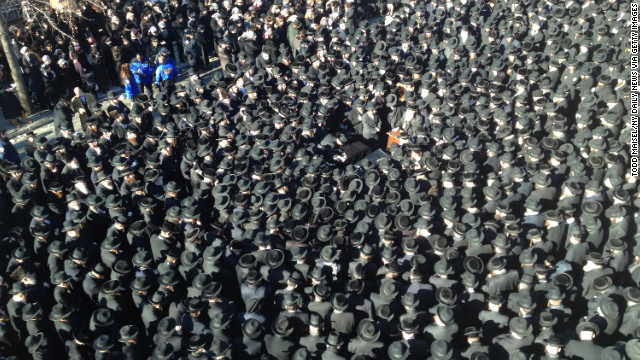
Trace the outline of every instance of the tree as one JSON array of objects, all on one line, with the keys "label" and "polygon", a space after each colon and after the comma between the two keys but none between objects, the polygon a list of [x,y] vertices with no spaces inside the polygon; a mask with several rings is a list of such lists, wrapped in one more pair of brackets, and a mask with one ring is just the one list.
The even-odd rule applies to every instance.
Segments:
[{"label": "tree", "polygon": [[96,20],[92,18],[96,13],[106,13],[107,9],[101,0],[87,0],[79,3],[69,0],[25,0],[20,3],[12,1],[5,1],[0,9],[0,40],[9,64],[11,75],[16,85],[19,100],[28,115],[32,114],[33,110],[29,90],[24,80],[20,60],[11,41],[11,36],[16,35],[20,31],[18,27],[12,26],[13,31],[8,30],[5,12],[12,7],[19,7],[25,21],[29,21],[29,26],[35,26],[41,28],[48,28],[63,36],[70,38],[76,36],[81,30],[79,24]]},{"label": "tree", "polygon": [[33,111],[29,93],[23,77],[22,71],[19,60],[15,53],[14,48],[11,43],[8,35],[4,12],[0,11],[0,42],[4,50],[9,66],[12,77],[16,85],[19,100],[27,115],[31,115]]},{"label": "tree", "polygon": [[61,35],[71,38],[84,31],[81,25],[95,20],[97,14],[106,14],[107,8],[101,0],[86,0],[77,2],[74,0],[26,0],[21,2],[21,9],[26,19],[34,26],[42,28],[46,26],[54,30]]}]

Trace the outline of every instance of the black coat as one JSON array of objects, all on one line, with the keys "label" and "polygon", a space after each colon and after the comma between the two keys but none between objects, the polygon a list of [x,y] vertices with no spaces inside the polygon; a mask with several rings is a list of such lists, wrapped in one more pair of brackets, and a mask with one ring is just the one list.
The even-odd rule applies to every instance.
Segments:
[{"label": "black coat", "polygon": [[67,124],[71,128],[73,128],[73,119],[74,113],[70,106],[65,105],[63,102],[59,101],[55,106],[53,110],[54,122],[54,127],[58,130],[62,124]]},{"label": "black coat", "polygon": [[269,334],[265,336],[264,342],[266,347],[266,352],[270,355],[277,359],[282,360],[290,360],[294,352],[297,347],[295,342],[290,339]]},{"label": "black coat", "polygon": [[21,116],[23,109],[17,97],[14,92],[8,91],[0,91],[0,106],[1,106],[4,118],[8,120],[17,118]]}]

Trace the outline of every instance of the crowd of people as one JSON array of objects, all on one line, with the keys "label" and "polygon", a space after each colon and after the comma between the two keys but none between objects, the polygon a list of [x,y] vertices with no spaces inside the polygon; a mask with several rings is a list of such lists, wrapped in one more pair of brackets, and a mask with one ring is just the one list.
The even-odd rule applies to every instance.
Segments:
[{"label": "crowd of people", "polygon": [[[367,2],[346,0],[111,1],[102,12],[81,1],[75,29],[32,22],[14,35],[34,102],[54,110],[55,141],[31,132],[22,156],[2,137],[0,203],[0,356],[4,359],[391,359],[498,359],[640,360],[640,247],[637,229],[640,192],[630,172],[631,119],[629,113],[630,3],[604,0],[541,1],[417,0]],[[208,61],[214,55],[221,65],[206,83],[200,74],[219,65]],[[120,85],[131,106],[108,89]],[[379,148],[387,154],[375,160],[366,155]],[[188,73],[185,83],[175,83],[179,70]]]}]

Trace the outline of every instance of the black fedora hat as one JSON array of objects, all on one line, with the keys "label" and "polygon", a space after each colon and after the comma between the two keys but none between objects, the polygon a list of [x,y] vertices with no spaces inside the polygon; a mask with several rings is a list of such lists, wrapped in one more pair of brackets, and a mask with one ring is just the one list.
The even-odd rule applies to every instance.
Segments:
[{"label": "black fedora hat", "polygon": [[381,297],[388,300],[392,300],[395,299],[398,294],[400,290],[400,288],[398,284],[395,280],[391,279],[385,279],[381,284],[379,293]]},{"label": "black fedora hat", "polygon": [[27,248],[23,246],[18,246],[12,253],[12,257],[17,260],[26,260],[30,258],[31,257],[31,253],[28,248]]},{"label": "black fedora hat", "polygon": [[625,346],[625,351],[630,360],[636,360],[640,359],[640,339],[636,338],[628,341]]},{"label": "black fedora hat", "polygon": [[434,270],[437,274],[446,275],[447,275],[451,274],[454,270],[449,261],[445,260],[446,259],[441,259],[434,264]]},{"label": "black fedora hat", "polygon": [[42,308],[43,310],[42,304],[38,302],[33,302],[35,303],[28,303],[23,307],[21,316],[23,321],[28,321],[34,318],[40,314],[42,313]]},{"label": "black fedora hat", "polygon": [[590,321],[584,321],[579,323],[576,327],[576,331],[578,334],[584,331],[585,332],[591,332],[597,335],[599,334],[600,330],[599,326],[595,323]]},{"label": "black fedora hat", "polygon": [[68,304],[55,304],[51,309],[51,311],[48,316],[49,320],[53,321],[57,321],[61,319],[69,317],[75,310],[76,309],[72,306]]},{"label": "black fedora hat", "polygon": [[166,297],[166,293],[162,291],[157,291],[148,297],[148,302],[153,305],[160,305],[164,303]]},{"label": "black fedora hat", "polygon": [[202,298],[205,300],[210,300],[214,299],[219,296],[222,291],[223,287],[221,283],[217,282],[214,281],[209,283],[202,288]]},{"label": "black fedora hat", "polygon": [[51,283],[55,285],[58,285],[66,282],[70,280],[71,280],[71,276],[67,275],[64,271],[56,271],[58,272],[54,273],[51,279]]},{"label": "black fedora hat", "polygon": [[401,341],[394,341],[387,349],[387,354],[390,360],[404,360],[408,359],[410,355],[409,346],[405,342]]},{"label": "black fedora hat", "polygon": [[101,288],[101,292],[104,294],[113,294],[121,290],[121,284],[119,280],[109,280],[103,284]]},{"label": "black fedora hat", "polygon": [[331,304],[334,310],[342,312],[346,311],[349,306],[348,299],[345,294],[341,293],[335,293],[331,298]]},{"label": "black fedora hat", "polygon": [[448,287],[441,287],[436,290],[436,291],[435,295],[436,299],[440,304],[447,305],[452,305],[456,302],[457,298],[457,295]]},{"label": "black fedora hat", "polygon": [[283,306],[288,307],[296,305],[300,305],[301,297],[300,295],[293,291],[286,291],[288,292],[284,293],[283,300],[282,302]]},{"label": "black fedora hat", "polygon": [[343,346],[344,342],[341,338],[339,333],[336,331],[331,331],[327,336],[325,340],[326,344],[334,347],[338,347]]},{"label": "black fedora hat", "polygon": [[136,338],[138,336],[139,330],[137,326],[135,325],[125,325],[119,329],[118,340],[125,343]]},{"label": "black fedora hat", "polygon": [[313,286],[313,291],[314,295],[324,299],[328,298],[331,294],[331,290],[330,289],[326,284],[322,283]]},{"label": "black fedora hat", "polygon": [[266,265],[273,269],[277,268],[283,264],[285,259],[285,256],[283,251],[279,249],[274,249],[269,251],[265,259]]},{"label": "black fedora hat", "polygon": [[263,331],[260,323],[257,319],[251,318],[250,318],[246,320],[242,326],[242,333],[247,337],[251,339],[254,339],[259,338]]},{"label": "black fedora hat", "polygon": [[430,347],[432,357],[436,360],[446,360],[451,359],[453,353],[453,349],[450,343],[445,340],[440,339],[433,342]]},{"label": "black fedora hat", "polygon": [[49,211],[46,207],[38,205],[36,205],[31,209],[30,213],[33,217],[38,218],[45,218],[49,216]]},{"label": "black fedora hat", "polygon": [[28,336],[25,341],[25,346],[26,346],[29,353],[33,354],[40,346],[44,341],[44,337],[43,333],[39,332],[38,333]]},{"label": "black fedora hat", "polygon": [[566,273],[560,273],[555,275],[552,279],[552,283],[557,286],[567,289],[571,288],[573,285],[573,278],[570,274],[565,272]]},{"label": "black fedora hat", "polygon": [[147,278],[149,277],[136,277],[130,284],[130,289],[134,291],[146,291],[151,288],[151,281]]},{"label": "black fedora hat", "polygon": [[256,259],[254,255],[252,254],[243,254],[238,261],[238,265],[242,268],[247,269],[255,267],[256,263]]},{"label": "black fedora hat", "polygon": [[213,282],[212,279],[211,275],[204,273],[200,273],[193,278],[192,283],[192,287],[197,290],[203,290],[205,287]]},{"label": "black fedora hat", "polygon": [[245,278],[245,283],[250,286],[255,286],[260,284],[263,278],[259,271],[258,271],[254,269],[250,269]]},{"label": "black fedora hat", "polygon": [[109,327],[115,323],[116,319],[114,314],[112,310],[103,308],[95,311],[92,315],[92,320],[96,326],[105,328]]},{"label": "black fedora hat", "polygon": [[211,345],[211,351],[214,357],[218,358],[225,355],[229,350],[231,346],[229,342],[219,338],[215,339],[214,339]]},{"label": "black fedora hat", "polygon": [[152,353],[152,355],[151,359],[156,360],[166,360],[171,359],[174,353],[174,347],[171,343],[165,342],[160,342],[155,348]]},{"label": "black fedora hat", "polygon": [[95,339],[93,343],[93,348],[98,351],[106,351],[112,349],[115,345],[115,340],[110,335],[106,334],[102,334]]},{"label": "black fedora hat", "polygon": [[509,322],[509,329],[513,332],[522,337],[528,336],[532,334],[533,328],[529,322],[525,319],[521,317],[514,317]]},{"label": "black fedora hat", "polygon": [[478,257],[473,255],[471,255],[464,258],[463,262],[463,266],[466,271],[473,274],[481,274],[484,270],[484,263],[481,258]]},{"label": "black fedora hat", "polygon": [[406,294],[402,296],[401,300],[401,304],[406,308],[410,308],[412,309],[418,307],[420,303],[420,300],[416,293],[411,292],[407,292]]},{"label": "black fedora hat", "polygon": [[321,260],[325,263],[332,263],[338,258],[339,254],[338,250],[335,246],[331,245],[327,245],[321,250],[320,255]]},{"label": "black fedora hat", "polygon": [[183,303],[183,307],[186,309],[189,314],[196,314],[204,309],[205,305],[202,298],[198,297],[195,297],[190,299],[186,299]]},{"label": "black fedora hat", "polygon": [[65,243],[61,241],[57,240],[49,244],[48,248],[47,246],[47,251],[51,254],[62,254],[66,253],[68,249]]},{"label": "black fedora hat", "polygon": [[380,336],[380,329],[377,323],[370,319],[362,319],[358,325],[357,329],[357,333],[360,338],[361,339],[366,342],[373,342],[377,341]]},{"label": "black fedora hat", "polygon": [[142,250],[138,252],[133,256],[132,261],[133,265],[140,267],[141,266],[149,265],[153,260],[151,253],[145,250]]},{"label": "black fedora hat", "polygon": [[308,325],[320,328],[324,327],[324,321],[321,315],[315,312],[312,312],[309,316],[309,318],[307,322]]},{"label": "black fedora hat", "polygon": [[549,328],[554,326],[558,323],[558,319],[552,312],[548,311],[544,311],[539,314],[539,324],[544,327],[549,327]]},{"label": "black fedora hat", "polygon": [[189,337],[187,347],[190,352],[197,352],[201,350],[205,347],[207,343],[207,340],[203,335],[197,334]]},{"label": "black fedora hat", "polygon": [[162,337],[166,338],[172,335],[175,331],[177,323],[176,320],[170,317],[166,317],[161,320],[160,321],[157,326],[157,334]]},{"label": "black fedora hat", "polygon": [[276,336],[283,337],[289,336],[293,331],[294,329],[290,321],[285,317],[277,317],[273,322],[271,327],[272,331]]},{"label": "black fedora hat", "polygon": [[493,256],[489,261],[487,265],[487,269],[490,271],[501,270],[505,268],[507,264],[507,260],[506,257],[502,256]]}]

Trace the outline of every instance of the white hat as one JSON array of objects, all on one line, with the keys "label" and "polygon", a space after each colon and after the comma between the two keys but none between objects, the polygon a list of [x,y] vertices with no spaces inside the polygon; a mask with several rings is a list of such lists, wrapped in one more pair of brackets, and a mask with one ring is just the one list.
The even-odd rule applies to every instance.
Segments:
[{"label": "white hat", "polygon": [[23,55],[30,49],[26,46],[25,46],[21,48],[20,53]]}]

